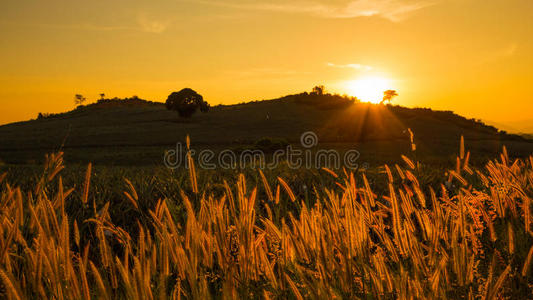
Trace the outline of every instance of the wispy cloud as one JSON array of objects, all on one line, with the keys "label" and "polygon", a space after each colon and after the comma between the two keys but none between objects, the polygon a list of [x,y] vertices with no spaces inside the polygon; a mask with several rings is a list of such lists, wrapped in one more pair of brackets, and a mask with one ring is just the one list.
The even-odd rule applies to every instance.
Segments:
[{"label": "wispy cloud", "polygon": [[165,31],[169,27],[170,23],[168,20],[157,20],[153,18],[149,18],[147,15],[143,14],[139,14],[138,19],[137,17],[137,22],[140,27],[141,30],[145,32],[154,33],[161,33]]},{"label": "wispy cloud", "polygon": [[408,17],[410,13],[435,4],[440,0],[296,0],[288,1],[277,0],[266,3],[259,3],[253,0],[195,0],[200,3],[238,9],[272,11],[276,12],[295,13],[301,13],[328,18],[350,18],[376,16],[380,16],[394,22],[398,22]]},{"label": "wispy cloud", "polygon": [[357,64],[352,64],[354,63],[348,64],[341,64],[327,63],[327,66],[336,68],[347,69],[351,69],[368,71],[373,70],[373,67],[367,65]]}]

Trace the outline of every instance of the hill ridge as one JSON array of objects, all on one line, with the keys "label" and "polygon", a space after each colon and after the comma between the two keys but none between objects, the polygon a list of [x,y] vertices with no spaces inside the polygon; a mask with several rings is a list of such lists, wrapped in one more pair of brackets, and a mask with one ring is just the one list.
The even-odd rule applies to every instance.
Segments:
[{"label": "hill ridge", "polygon": [[[29,151],[34,153],[28,156],[37,156],[53,149],[78,149],[115,148],[170,147],[190,136],[195,145],[218,148],[252,144],[263,138],[274,138],[283,139],[298,146],[301,133],[311,131],[316,133],[320,143],[344,144],[348,147],[363,143],[408,141],[407,129],[411,128],[420,144],[435,148],[439,145],[455,145],[462,135],[468,141],[490,141],[495,145],[502,145],[506,140],[530,145],[530,141],[522,137],[505,133],[476,119],[468,119],[450,111],[439,111],[426,108],[409,108],[396,105],[381,105],[359,102],[355,98],[330,94],[318,95],[310,93],[301,93],[268,100],[255,101],[230,105],[215,105],[207,114],[199,113],[188,119],[180,119],[175,112],[167,111],[163,103],[136,99],[119,100],[111,99],[79,107],[71,111],[45,116],[40,119],[8,124],[0,126],[0,160],[9,161],[19,152]],[[114,155],[109,150],[107,155]]]}]

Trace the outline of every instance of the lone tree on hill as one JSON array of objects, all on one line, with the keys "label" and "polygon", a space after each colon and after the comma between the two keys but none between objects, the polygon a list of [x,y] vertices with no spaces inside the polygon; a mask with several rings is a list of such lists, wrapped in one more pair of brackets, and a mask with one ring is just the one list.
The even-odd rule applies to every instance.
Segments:
[{"label": "lone tree on hill", "polygon": [[75,100],[75,104],[79,106],[83,104],[86,100],[86,99],[83,95],[79,94],[76,94],[75,97],[74,102]]},{"label": "lone tree on hill", "polygon": [[386,90],[385,92],[384,90],[384,95],[382,101],[381,100],[380,104],[384,104],[387,100],[390,103],[392,99],[393,98],[399,95],[398,94],[396,91],[397,90]]},{"label": "lone tree on hill", "polygon": [[177,111],[180,117],[187,118],[191,117],[198,109],[202,112],[207,112],[210,107],[208,103],[204,101],[202,96],[193,90],[189,88],[185,88],[178,92],[174,92],[169,95],[166,101],[166,108],[169,110]]},{"label": "lone tree on hill", "polygon": [[104,100],[105,95],[106,94],[103,93],[99,94],[101,98],[100,99],[100,100]]}]

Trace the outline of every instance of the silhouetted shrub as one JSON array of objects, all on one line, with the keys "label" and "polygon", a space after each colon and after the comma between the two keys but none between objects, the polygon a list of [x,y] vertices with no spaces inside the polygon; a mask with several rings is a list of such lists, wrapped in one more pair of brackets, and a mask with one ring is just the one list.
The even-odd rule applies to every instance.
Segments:
[{"label": "silhouetted shrub", "polygon": [[102,98],[98,100],[96,104],[134,104],[161,104],[156,102],[145,100],[135,95],[131,97],[121,98],[116,97],[112,98]]},{"label": "silhouetted shrub", "polygon": [[38,113],[37,120],[40,120],[52,118],[59,116],[61,114],[45,113],[40,113],[42,112]]}]

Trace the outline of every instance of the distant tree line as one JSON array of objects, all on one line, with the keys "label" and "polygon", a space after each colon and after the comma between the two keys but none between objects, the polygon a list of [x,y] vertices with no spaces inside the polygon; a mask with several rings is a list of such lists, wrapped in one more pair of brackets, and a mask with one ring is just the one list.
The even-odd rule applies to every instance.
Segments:
[{"label": "distant tree line", "polygon": [[[74,98],[74,102],[77,106],[75,111],[86,109],[92,107],[101,107],[131,105],[159,105],[162,103],[146,100],[141,98],[135,95],[130,97],[121,98],[117,97],[109,98],[105,98],[105,93],[99,94],[100,98],[101,99],[97,99],[96,103],[93,103],[85,105],[84,104],[87,100],[87,98],[80,94],[75,94]],[[58,117],[66,113],[47,113],[39,112],[37,116],[37,120],[48,119]]]},{"label": "distant tree line", "polygon": [[[195,91],[189,88],[184,88],[178,92],[174,92],[169,95],[166,101],[165,105],[168,110],[176,111],[181,118],[189,118],[198,110],[205,113],[209,111],[210,105],[204,100],[202,95],[199,94]],[[105,93],[99,93],[100,99],[94,104],[90,105],[99,105],[128,104],[132,105],[139,104],[157,104],[157,103],[142,99],[135,95],[128,98],[120,98],[116,97],[112,98],[105,98]],[[77,110],[83,108],[87,99],[82,94],[75,94],[74,98],[74,102],[77,106]],[[38,117],[40,119],[49,117],[50,116],[40,113]]]},{"label": "distant tree line", "polygon": [[117,97],[109,98],[104,98],[106,94],[100,94],[101,98],[96,102],[97,104],[114,103],[129,103],[133,104],[138,103],[157,103],[152,101],[151,101],[144,99],[141,98],[136,95],[134,95],[130,97],[121,98]]},{"label": "distant tree line", "polygon": [[[116,97],[110,98],[106,98],[104,93],[100,93],[99,95],[100,97],[101,98],[97,99],[96,103],[90,104],[88,105],[107,103],[119,103],[117,102],[125,103],[123,102],[134,103],[136,102],[141,103],[157,103],[152,101],[142,99],[136,95],[129,97],[122,98]],[[88,99],[81,94],[75,94],[74,98],[74,102],[77,107],[81,107],[85,106],[84,104],[87,100]]]},{"label": "distant tree line", "polygon": [[351,105],[355,103],[359,103],[360,101],[357,97],[346,95],[334,94],[328,93],[323,85],[319,85],[314,87],[311,92],[305,92],[298,94],[290,95],[280,98],[280,100],[286,100],[293,101],[298,104],[307,105],[320,109],[338,109],[346,107]]},{"label": "distant tree line", "polygon": [[51,118],[57,117],[58,116],[62,114],[52,113],[45,113],[39,112],[37,118],[37,120],[41,120]]}]

